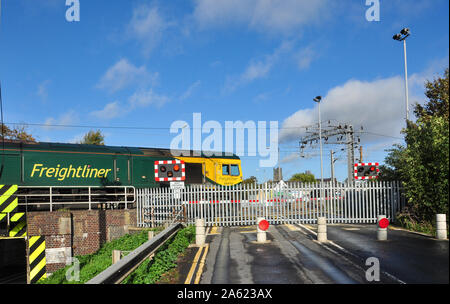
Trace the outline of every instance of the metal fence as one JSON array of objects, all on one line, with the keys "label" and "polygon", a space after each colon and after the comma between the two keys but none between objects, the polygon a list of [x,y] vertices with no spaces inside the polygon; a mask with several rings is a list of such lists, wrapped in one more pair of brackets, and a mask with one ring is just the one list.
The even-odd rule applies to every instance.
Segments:
[{"label": "metal fence", "polygon": [[115,208],[122,204],[125,209],[134,207],[136,196],[136,189],[132,186],[105,186],[101,187],[95,186],[79,186],[75,187],[69,186],[27,186],[25,187],[19,186],[17,195],[20,207],[41,210],[47,210],[51,212],[60,208],[76,208],[87,209],[98,208],[97,204],[108,204]]},{"label": "metal fence", "polygon": [[283,185],[255,185],[219,186],[195,185],[187,187],[178,194],[169,188],[136,189],[138,225],[142,227],[152,227],[182,219],[188,223],[194,223],[196,218],[203,218],[208,226],[216,225],[221,226],[250,225],[256,224],[257,217],[264,217],[272,224],[315,223],[318,217],[326,217],[329,223],[376,223],[378,215],[386,215],[390,221],[395,221],[395,215],[405,204],[401,186],[399,182],[389,182],[372,181],[352,183],[324,183],[323,188],[318,184],[287,183]]}]

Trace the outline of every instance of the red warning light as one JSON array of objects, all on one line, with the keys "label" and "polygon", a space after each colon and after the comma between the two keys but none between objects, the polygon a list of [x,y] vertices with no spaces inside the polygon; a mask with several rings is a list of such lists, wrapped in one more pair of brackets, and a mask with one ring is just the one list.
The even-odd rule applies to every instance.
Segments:
[{"label": "red warning light", "polygon": [[384,218],[380,220],[378,224],[380,228],[382,228],[383,229],[388,227],[389,225],[389,220],[386,218]]},{"label": "red warning light", "polygon": [[176,165],[173,167],[174,171],[178,172],[180,170],[180,166],[178,165]]},{"label": "red warning light", "polygon": [[269,228],[269,224],[268,221],[264,220],[263,220],[259,222],[259,228],[264,231],[265,231]]}]

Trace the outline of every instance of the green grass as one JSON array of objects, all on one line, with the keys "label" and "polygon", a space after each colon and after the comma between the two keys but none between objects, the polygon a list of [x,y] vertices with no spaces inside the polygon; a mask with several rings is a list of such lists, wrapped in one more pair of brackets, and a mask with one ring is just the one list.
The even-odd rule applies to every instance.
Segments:
[{"label": "green grass", "polygon": [[176,262],[180,254],[185,251],[188,246],[195,240],[195,226],[190,226],[181,230],[173,237],[162,246],[158,250],[152,260],[146,260],[129,276],[121,283],[126,284],[154,284],[160,280],[161,276],[177,266]]},{"label": "green grass", "polygon": [[70,282],[66,280],[66,272],[73,266],[70,265],[56,271],[48,278],[37,282],[40,284],[82,284],[88,281],[112,265],[112,250],[132,251],[144,243],[148,240],[148,231],[154,230],[161,231],[162,229],[155,228],[157,229],[146,229],[136,234],[128,234],[120,238],[104,244],[98,251],[90,255],[76,256],[80,264],[80,281],[74,281]]},{"label": "green grass", "polygon": [[435,235],[436,231],[435,227],[430,223],[426,222],[422,222],[420,223],[406,219],[401,219],[403,220],[399,220],[399,225],[404,228],[411,231],[423,233],[430,235]]}]

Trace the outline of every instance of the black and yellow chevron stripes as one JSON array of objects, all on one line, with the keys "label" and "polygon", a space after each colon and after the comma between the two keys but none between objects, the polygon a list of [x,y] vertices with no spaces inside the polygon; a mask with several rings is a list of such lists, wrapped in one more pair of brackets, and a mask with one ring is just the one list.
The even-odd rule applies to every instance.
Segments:
[{"label": "black and yellow chevron stripes", "polygon": [[10,223],[9,236],[12,237],[25,237],[27,234],[27,223],[25,213],[16,213],[10,217]]},{"label": "black and yellow chevron stripes", "polygon": [[0,185],[0,213],[6,214],[7,213],[16,213],[18,210],[18,201],[16,193],[19,186],[15,185]]},{"label": "black and yellow chevron stripes", "polygon": [[0,223],[2,223],[2,222],[7,220],[7,213],[0,213]]},{"label": "black and yellow chevron stripes", "polygon": [[46,267],[45,244],[45,236],[33,236],[29,238],[29,254],[30,276],[30,283],[35,283],[40,280],[47,277],[46,272]]}]

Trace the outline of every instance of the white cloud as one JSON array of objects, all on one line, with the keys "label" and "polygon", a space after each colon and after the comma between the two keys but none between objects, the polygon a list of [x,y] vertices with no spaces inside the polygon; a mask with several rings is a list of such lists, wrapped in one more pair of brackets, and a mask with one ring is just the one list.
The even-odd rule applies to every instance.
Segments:
[{"label": "white cloud", "polygon": [[91,112],[91,116],[92,115],[100,119],[104,119],[106,120],[115,118],[128,112],[128,110],[124,108],[120,105],[118,101],[113,102],[109,103],[101,110]]},{"label": "white cloud", "polygon": [[268,76],[274,66],[279,60],[282,55],[287,53],[291,51],[293,47],[293,41],[284,41],[272,54],[266,55],[261,59],[255,60],[256,59],[251,60],[247,67],[240,75],[236,76],[228,76],[225,84],[224,91],[227,92],[232,92],[240,86],[250,83],[258,79],[264,78]]},{"label": "white cloud", "polygon": [[296,161],[298,161],[300,158],[300,153],[298,152],[294,152],[289,154],[282,159],[281,159],[280,163],[290,163]]},{"label": "white cloud", "polygon": [[323,16],[325,10],[329,5],[330,1],[326,0],[249,0],[245,1],[239,0],[196,0],[193,16],[200,27],[204,28],[208,28],[212,26],[245,25],[250,29],[265,33],[292,33],[307,25],[319,22]]},{"label": "white cloud", "polygon": [[191,96],[195,89],[201,85],[201,81],[199,80],[189,86],[187,90],[181,95],[179,99],[183,101],[184,100],[185,100]]},{"label": "white cloud", "polygon": [[100,110],[90,112],[90,115],[103,120],[108,120],[122,116],[126,115],[134,110],[138,108],[145,108],[149,106],[161,107],[165,104],[171,100],[169,97],[155,93],[152,88],[148,90],[139,90],[129,97],[126,103],[120,103],[119,101],[115,101],[107,104]]},{"label": "white cloud", "polygon": [[256,103],[265,101],[269,99],[270,93],[268,92],[264,92],[259,94],[253,98],[253,101],[256,102]]},{"label": "white cloud", "polygon": [[97,85],[97,87],[101,89],[105,89],[113,93],[120,90],[125,88],[133,84],[138,84],[142,85],[151,84],[156,82],[159,76],[160,75],[156,72],[152,74],[148,72],[145,66],[137,67],[129,62],[127,59],[121,59],[106,71],[104,75],[101,78]]},{"label": "white cloud", "polygon": [[44,129],[50,130],[53,129],[61,129],[61,127],[57,127],[58,125],[62,125],[64,126],[76,124],[79,120],[78,113],[73,110],[69,110],[69,111],[65,113],[60,115],[58,118],[50,117],[46,119],[44,125],[45,123]]},{"label": "white cloud", "polygon": [[165,30],[174,24],[165,20],[156,6],[140,5],[133,10],[132,18],[127,27],[127,33],[129,37],[136,40],[142,44],[144,54],[148,55],[158,44],[160,42]]},{"label": "white cloud", "polygon": [[[378,134],[395,137],[401,137],[400,132],[405,125],[404,116],[405,118],[404,85],[403,78],[399,76],[384,79],[380,79],[369,82],[356,80],[350,80],[343,85],[331,89],[321,102],[321,115],[322,121],[325,121],[334,119],[340,122],[352,124],[356,128],[363,125],[365,131]],[[285,142],[295,140],[299,140],[301,136],[304,136],[304,130],[301,126],[316,124],[318,120],[318,109],[317,105],[312,109],[304,109],[297,112],[290,116],[283,122],[280,134],[280,141]],[[370,141],[382,140],[387,138],[370,136]],[[361,136],[362,141],[369,140],[369,136]]]},{"label": "white cloud", "polygon": [[48,97],[48,86],[49,86],[51,82],[50,80],[46,80],[42,82],[38,85],[38,87],[36,93],[36,95],[40,97],[43,101],[46,101]]},{"label": "white cloud", "polygon": [[313,47],[310,45],[299,50],[295,56],[297,60],[297,64],[299,69],[302,70],[307,69],[311,65],[312,61],[316,59],[318,55],[317,54]]},{"label": "white cloud", "polygon": [[157,94],[153,92],[153,89],[150,89],[146,91],[139,91],[134,94],[129,98],[128,102],[131,108],[133,109],[139,107],[146,107],[150,105],[153,105],[157,107],[161,107],[162,106],[166,103],[170,101],[170,98],[166,96]]}]

